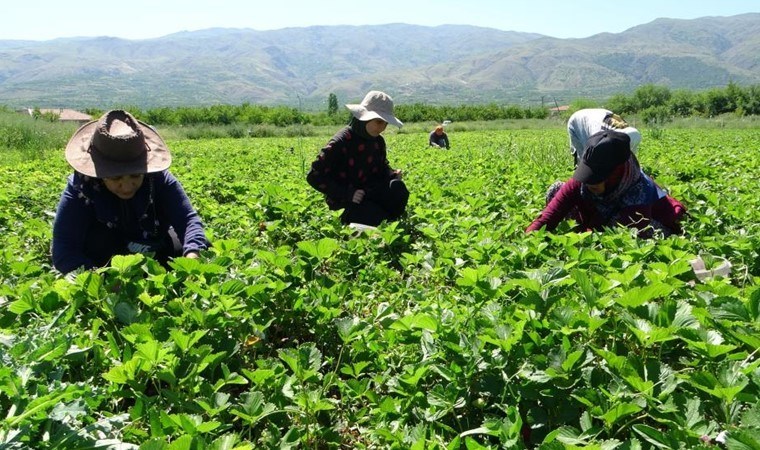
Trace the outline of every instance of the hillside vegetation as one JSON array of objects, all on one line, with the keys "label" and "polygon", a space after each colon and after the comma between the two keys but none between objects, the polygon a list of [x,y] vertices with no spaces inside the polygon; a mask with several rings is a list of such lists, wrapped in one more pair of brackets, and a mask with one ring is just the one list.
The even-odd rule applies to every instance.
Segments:
[{"label": "hillside vegetation", "polygon": [[581,96],[600,100],[618,92],[628,93],[645,84],[657,84],[673,89],[709,89],[733,82],[744,85],[760,83],[760,14],[754,13],[728,17],[707,17],[690,20],[659,19],[616,34],[605,33],[582,39],[558,39],[531,33],[519,33],[467,26],[428,27],[403,25],[313,27],[263,31],[244,29],[217,29],[179,33],[153,39],[133,41],[108,37],[60,39],[40,42],[0,41],[0,103],[14,106],[111,108],[118,104],[143,108],[252,103],[322,109],[329,94],[336,93],[342,103],[359,102],[366,91],[375,88],[388,92],[400,103],[458,104],[467,103],[508,103],[531,107],[555,101],[566,103]]}]

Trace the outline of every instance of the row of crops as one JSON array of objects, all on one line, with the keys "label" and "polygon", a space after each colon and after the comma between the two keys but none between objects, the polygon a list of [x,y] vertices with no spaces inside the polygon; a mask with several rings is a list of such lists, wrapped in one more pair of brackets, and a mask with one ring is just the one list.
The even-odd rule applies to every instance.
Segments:
[{"label": "row of crops", "polygon": [[[759,140],[753,130],[645,130],[640,155],[641,165],[690,209],[684,235],[642,241],[625,228],[593,233],[523,233],[543,206],[545,187],[572,172],[563,130],[452,132],[452,151],[427,149],[427,134],[386,134],[391,165],[404,170],[411,197],[407,217],[361,236],[344,227],[304,180],[309,164],[327,138],[172,141],[173,169],[205,222],[213,247],[198,260],[176,259],[169,271],[142,255],[115,257],[109,267],[64,277],[51,271],[49,252],[53,212],[69,170],[58,149],[45,158],[0,168],[0,379],[0,448],[216,449],[291,448],[325,449],[670,448],[760,448],[760,258]],[[689,262],[699,254],[707,261],[723,256],[733,264],[730,276],[697,280]]]}]

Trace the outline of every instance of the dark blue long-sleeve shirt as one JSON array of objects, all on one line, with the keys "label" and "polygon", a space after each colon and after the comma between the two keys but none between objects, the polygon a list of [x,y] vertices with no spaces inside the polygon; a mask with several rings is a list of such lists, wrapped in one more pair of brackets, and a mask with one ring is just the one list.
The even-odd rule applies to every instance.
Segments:
[{"label": "dark blue long-sleeve shirt", "polygon": [[53,229],[52,256],[54,267],[65,274],[79,267],[90,268],[96,267],[94,261],[87,257],[84,250],[89,231],[96,222],[118,231],[127,241],[139,242],[165,235],[171,225],[183,246],[183,254],[207,248],[209,244],[206,238],[201,220],[191,204],[179,181],[166,170],[159,172],[146,174],[143,183],[133,197],[127,200],[122,200],[108,190],[101,180],[76,173],[69,178],[58,205]]},{"label": "dark blue long-sleeve shirt", "polygon": [[449,140],[447,134],[443,131],[439,136],[434,129],[434,131],[430,132],[429,137],[429,146],[437,146],[437,147],[449,149],[450,145]]}]

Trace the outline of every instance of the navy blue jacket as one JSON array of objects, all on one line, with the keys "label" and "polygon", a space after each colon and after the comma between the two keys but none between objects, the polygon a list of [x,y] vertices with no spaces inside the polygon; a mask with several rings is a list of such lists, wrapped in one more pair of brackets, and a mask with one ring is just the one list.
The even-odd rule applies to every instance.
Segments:
[{"label": "navy blue jacket", "polygon": [[437,145],[439,147],[449,149],[450,145],[448,137],[444,131],[440,136],[436,134],[435,130],[429,133],[429,146]]},{"label": "navy blue jacket", "polygon": [[191,204],[179,181],[166,170],[159,172],[146,174],[143,183],[133,197],[127,200],[122,200],[108,190],[101,180],[83,175],[77,172],[70,176],[57,208],[53,229],[52,256],[54,267],[65,274],[81,266],[88,269],[95,267],[95,263],[86,256],[84,250],[89,230],[98,222],[108,228],[116,230],[129,242],[149,241],[167,235],[170,226],[174,229],[183,247],[183,254],[207,248],[209,244],[206,238],[201,220]]}]

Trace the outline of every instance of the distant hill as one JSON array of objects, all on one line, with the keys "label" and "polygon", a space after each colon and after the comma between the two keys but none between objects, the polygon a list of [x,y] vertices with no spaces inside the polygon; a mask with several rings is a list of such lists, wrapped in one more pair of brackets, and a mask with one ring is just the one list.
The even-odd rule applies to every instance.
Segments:
[{"label": "distant hill", "polygon": [[522,33],[468,26],[427,27],[401,24],[373,26],[320,26],[264,31],[245,29],[214,29],[178,33],[148,40],[127,40],[109,37],[56,39],[48,41],[0,41],[0,103],[14,107],[107,107],[131,105],[143,107],[254,103],[299,106],[312,109],[325,107],[329,93],[336,93],[341,103],[357,101],[370,89],[384,89],[398,101],[445,104],[503,102],[535,105],[543,99],[603,98],[614,93],[630,92],[642,84],[654,83],[672,88],[702,89],[725,86],[730,80],[740,84],[760,84],[760,12],[729,17],[708,17],[691,20],[660,19],[616,34],[604,33],[582,39],[559,39],[531,33]]}]

